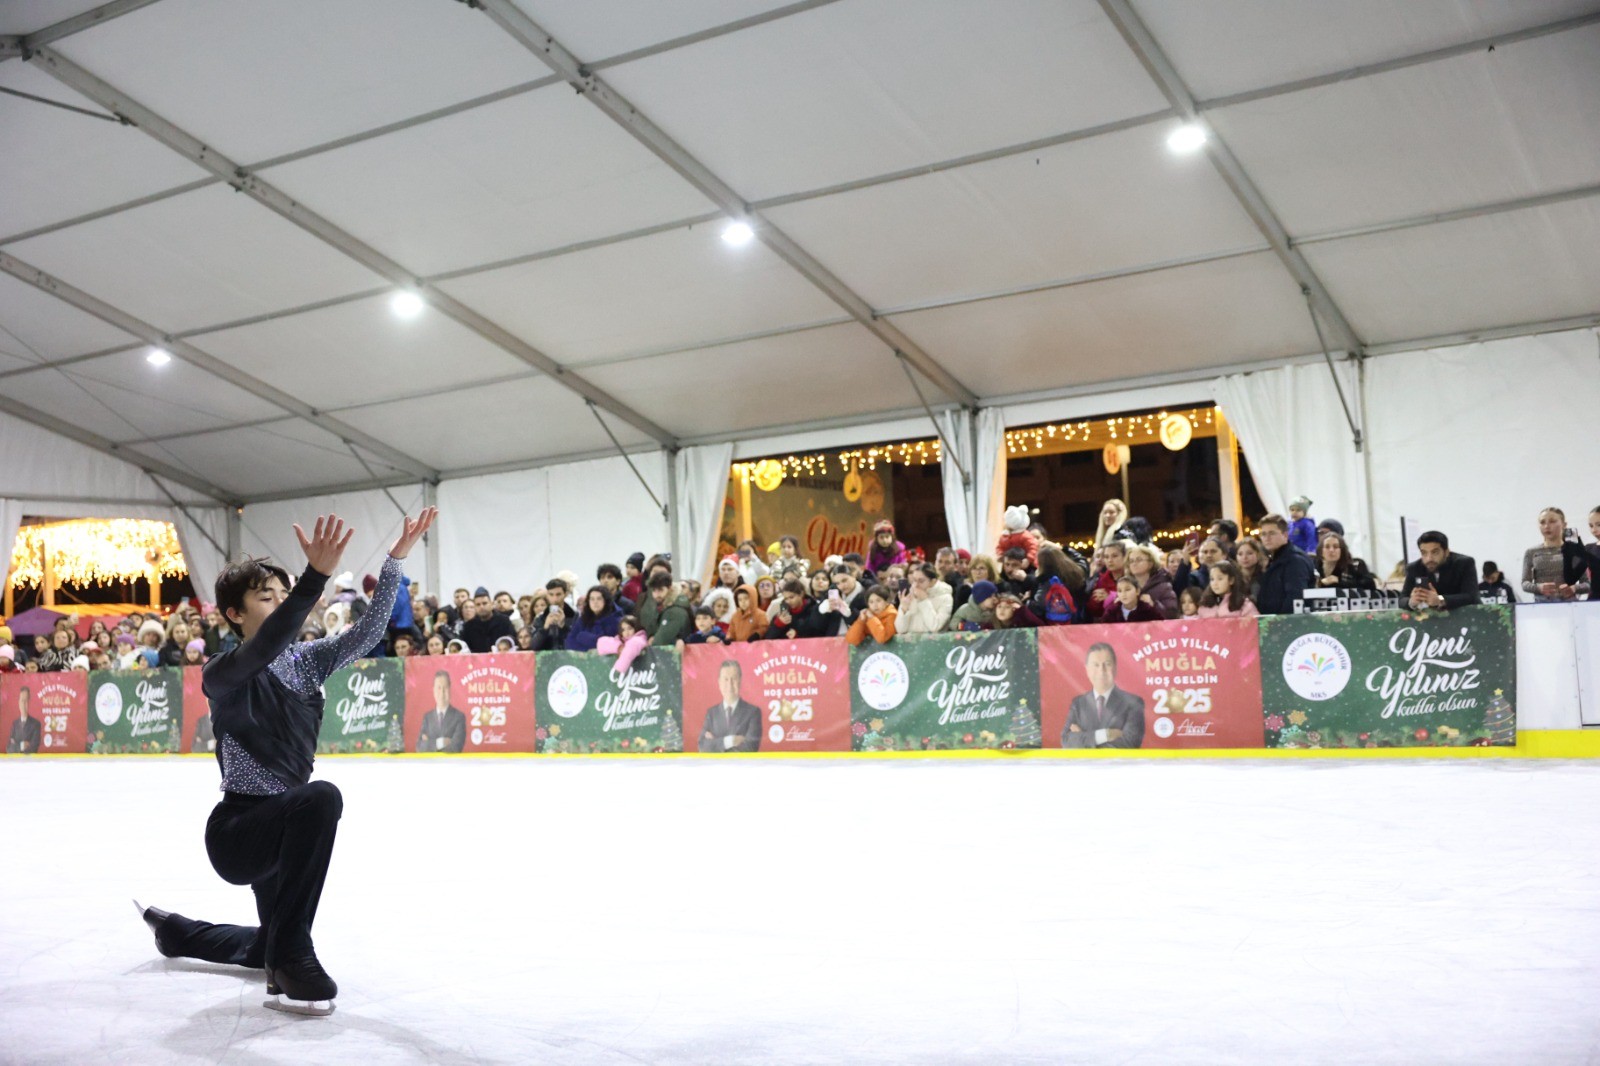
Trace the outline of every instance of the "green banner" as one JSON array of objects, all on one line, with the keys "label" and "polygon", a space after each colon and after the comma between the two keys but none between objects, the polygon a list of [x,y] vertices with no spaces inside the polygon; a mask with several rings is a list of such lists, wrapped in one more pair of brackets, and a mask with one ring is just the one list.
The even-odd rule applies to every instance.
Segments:
[{"label": "green banner", "polygon": [[86,751],[93,754],[149,753],[154,754],[177,753],[181,746],[182,702],[182,672],[175,667],[150,670],[107,671],[90,674],[89,709],[89,726]]},{"label": "green banner", "polygon": [[852,751],[925,750],[969,748],[1036,748],[1041,746],[1039,664],[1036,635],[1031,629],[947,634],[915,640],[900,637],[885,645],[868,644],[851,649]]},{"label": "green banner", "polygon": [[1409,611],[1324,613],[1263,619],[1260,637],[1266,747],[1294,748],[1515,745],[1516,664],[1512,608],[1505,606],[1474,606],[1450,612]]},{"label": "green banner", "polygon": [[616,671],[617,657],[591,652],[551,652],[539,654],[535,706],[535,745],[539,753],[681,752],[683,748],[680,655],[675,649],[648,647],[623,673]]},{"label": "green banner", "polygon": [[318,753],[333,754],[403,752],[404,682],[402,661],[391,658],[361,659],[331,675],[323,686],[325,704],[317,746]]}]

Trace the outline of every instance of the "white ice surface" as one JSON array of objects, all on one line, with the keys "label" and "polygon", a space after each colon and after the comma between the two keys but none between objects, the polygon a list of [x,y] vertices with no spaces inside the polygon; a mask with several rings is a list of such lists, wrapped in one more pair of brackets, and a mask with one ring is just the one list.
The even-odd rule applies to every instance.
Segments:
[{"label": "white ice surface", "polygon": [[342,988],[333,1017],[307,1020],[265,1010],[262,974],[159,958],[128,897],[212,920],[254,920],[249,890],[225,885],[208,867],[201,836],[218,777],[209,759],[38,760],[0,760],[0,1060],[9,1063],[721,1063],[725,1062],[1568,1063],[1600,1062],[1600,764],[1510,762],[710,762],[702,760],[323,760],[318,773],[342,787],[346,808],[315,932],[319,954]]}]

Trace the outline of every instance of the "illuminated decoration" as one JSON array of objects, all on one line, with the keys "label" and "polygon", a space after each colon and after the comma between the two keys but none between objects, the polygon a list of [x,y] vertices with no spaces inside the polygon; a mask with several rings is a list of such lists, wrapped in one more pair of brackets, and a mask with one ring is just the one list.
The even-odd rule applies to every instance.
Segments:
[{"label": "illuminated decoration", "polygon": [[[1106,444],[1113,443],[1133,446],[1163,441],[1162,424],[1179,420],[1189,423],[1190,438],[1216,436],[1216,409],[1210,406],[1176,411],[1162,411],[1138,415],[1042,425],[1006,431],[1007,454],[1014,456],[1103,449]],[[1168,432],[1183,432],[1175,427]]]},{"label": "illuminated decoration", "polygon": [[1129,446],[1113,443],[1107,443],[1102,450],[1103,467],[1108,475],[1117,475],[1129,463],[1131,456]]},{"label": "illuminated decoration", "polygon": [[1169,414],[1162,418],[1160,425],[1160,438],[1163,445],[1171,451],[1180,451],[1187,447],[1193,436],[1194,427],[1189,418],[1178,414]]},{"label": "illuminated decoration", "polygon": [[863,490],[863,480],[858,469],[858,464],[852,461],[849,465],[848,472],[845,477],[842,488],[846,501],[855,502],[861,498]]},{"label": "illuminated decoration", "polygon": [[764,460],[754,465],[753,478],[757,487],[766,492],[775,491],[781,484],[785,475],[785,468],[782,464],[774,460]]},{"label": "illuminated decoration", "polygon": [[175,529],[170,522],[134,519],[84,519],[20,527],[12,550],[10,585],[14,588],[38,588],[44,581],[47,561],[51,577],[57,585],[100,586],[149,578],[153,571],[162,579],[184,577],[188,572]]}]

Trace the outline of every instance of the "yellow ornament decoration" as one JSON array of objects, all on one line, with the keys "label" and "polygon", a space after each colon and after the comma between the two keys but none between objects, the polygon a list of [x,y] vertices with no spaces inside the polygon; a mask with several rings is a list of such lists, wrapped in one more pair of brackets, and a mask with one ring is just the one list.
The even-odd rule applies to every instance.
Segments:
[{"label": "yellow ornament decoration", "polygon": [[780,461],[768,459],[755,464],[753,472],[756,486],[763,491],[768,492],[773,491],[780,486],[784,478],[784,465]]},{"label": "yellow ornament decoration", "polygon": [[1169,450],[1180,451],[1187,447],[1191,441],[1194,427],[1187,416],[1180,414],[1169,414],[1163,418],[1160,424],[1160,438],[1163,445]]},{"label": "yellow ornament decoration", "polygon": [[857,461],[852,459],[843,483],[843,493],[847,501],[856,502],[861,498],[863,490],[863,481],[858,469]]}]

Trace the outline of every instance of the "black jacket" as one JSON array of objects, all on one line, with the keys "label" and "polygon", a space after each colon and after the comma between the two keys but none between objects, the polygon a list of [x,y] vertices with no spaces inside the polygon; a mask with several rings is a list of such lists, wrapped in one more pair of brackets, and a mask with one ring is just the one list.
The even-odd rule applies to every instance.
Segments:
[{"label": "black jacket", "polygon": [[1292,544],[1285,544],[1271,559],[1262,575],[1256,599],[1257,608],[1262,615],[1287,615],[1293,613],[1295,599],[1316,585],[1316,571],[1311,557]]},{"label": "black jacket", "polygon": [[462,623],[460,627],[459,638],[466,643],[471,652],[480,654],[492,651],[495,642],[499,637],[504,636],[515,639],[515,633],[507,616],[492,610],[487,618],[480,614],[469,621]]},{"label": "black jacket", "polygon": [[781,621],[788,607],[781,608],[769,626],[766,635],[767,639],[788,639],[788,633],[792,630],[795,634],[795,639],[803,639],[829,636],[837,618],[832,613],[823,614],[818,611],[815,601],[808,597],[799,610],[791,613],[791,620],[787,625]]},{"label": "black jacket", "polygon": [[1445,609],[1452,610],[1481,602],[1476,564],[1472,557],[1450,552],[1436,573],[1430,572],[1420,560],[1414,561],[1407,567],[1406,578],[1401,594],[1403,600],[1408,601],[1411,593],[1419,584],[1430,583],[1444,599]]}]

